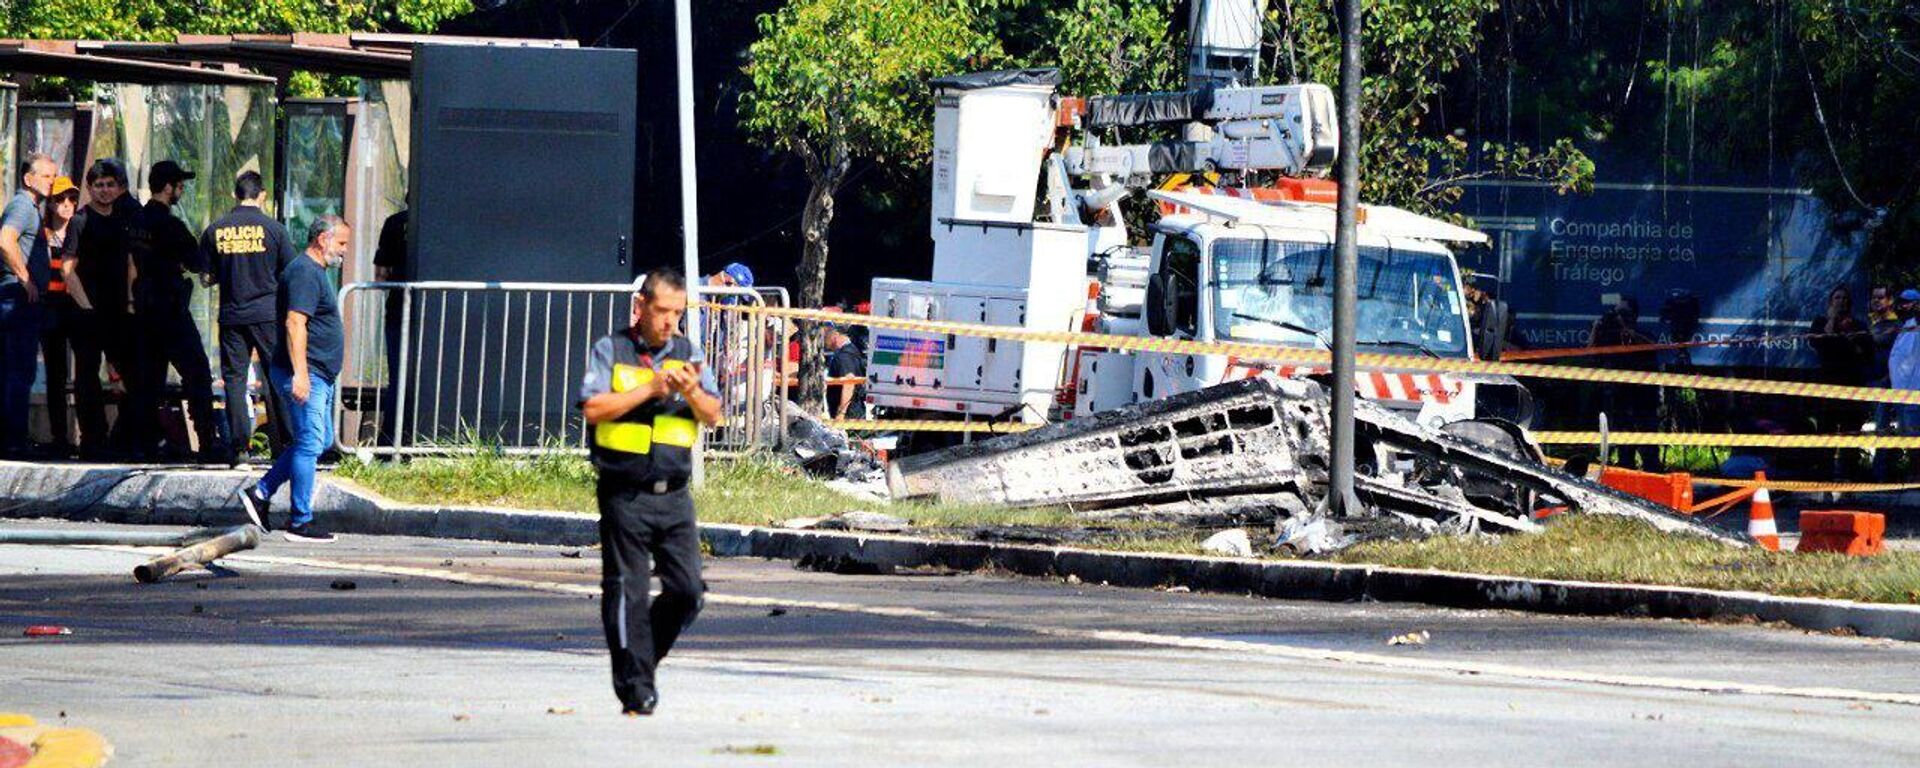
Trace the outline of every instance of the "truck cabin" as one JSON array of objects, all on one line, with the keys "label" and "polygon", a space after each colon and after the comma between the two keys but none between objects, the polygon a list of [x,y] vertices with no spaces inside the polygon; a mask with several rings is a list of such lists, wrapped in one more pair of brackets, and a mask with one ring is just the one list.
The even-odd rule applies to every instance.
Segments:
[{"label": "truck cabin", "polygon": [[[1156,335],[1171,335],[1206,341],[1239,341],[1325,349],[1331,346],[1334,248],[1330,232],[1245,224],[1234,226],[1174,216],[1157,224],[1152,269],[1155,298],[1148,301],[1149,330]],[[1431,240],[1383,236],[1362,231],[1358,250],[1356,344],[1361,352],[1469,359],[1473,352],[1460,278],[1452,255],[1443,243]]]}]

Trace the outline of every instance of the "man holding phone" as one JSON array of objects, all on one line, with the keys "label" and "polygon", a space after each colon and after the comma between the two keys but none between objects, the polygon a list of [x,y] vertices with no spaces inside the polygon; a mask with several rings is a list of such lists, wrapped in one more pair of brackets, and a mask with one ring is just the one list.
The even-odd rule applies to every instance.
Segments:
[{"label": "man holding phone", "polygon": [[[597,340],[592,349],[578,403],[593,432],[590,451],[599,476],[597,487],[603,572],[602,617],[611,658],[614,688],[628,716],[652,715],[658,698],[654,679],[658,664],[701,609],[705,587],[700,574],[699,536],[688,484],[701,425],[714,426],[721,420],[721,405],[700,349],[680,333],[680,322],[687,309],[688,295],[684,277],[669,268],[656,268],[634,282],[630,327]],[[650,567],[657,558],[663,593],[649,605]]]}]

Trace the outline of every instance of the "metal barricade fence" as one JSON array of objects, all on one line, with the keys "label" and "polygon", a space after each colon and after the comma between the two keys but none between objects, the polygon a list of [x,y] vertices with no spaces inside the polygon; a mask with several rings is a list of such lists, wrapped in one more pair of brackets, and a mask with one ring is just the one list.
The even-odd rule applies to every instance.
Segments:
[{"label": "metal barricade fence", "polygon": [[[630,323],[630,284],[443,282],[353,282],[339,291],[347,345],[335,401],[336,450],[356,455],[450,454],[486,450],[517,454],[584,453],[588,432],[576,405],[578,388],[593,341]],[[726,452],[743,451],[779,439],[784,391],[766,368],[770,359],[765,323],[748,320],[752,314],[709,312],[723,319],[710,323],[705,348],[726,415],[722,427],[706,431],[705,447]],[[763,304],[769,296],[784,306],[784,292],[690,286],[697,297]]]}]

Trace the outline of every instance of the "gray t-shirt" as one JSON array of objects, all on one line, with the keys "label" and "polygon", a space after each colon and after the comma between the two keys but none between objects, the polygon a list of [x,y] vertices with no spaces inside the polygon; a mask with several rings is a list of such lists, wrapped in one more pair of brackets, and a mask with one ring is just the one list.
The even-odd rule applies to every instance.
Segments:
[{"label": "gray t-shirt", "polygon": [[[0,228],[14,228],[19,234],[18,246],[23,258],[30,259],[41,233],[41,216],[39,208],[30,192],[22,188],[9,202],[0,214]],[[19,281],[11,269],[0,269],[0,286],[9,285]]]}]

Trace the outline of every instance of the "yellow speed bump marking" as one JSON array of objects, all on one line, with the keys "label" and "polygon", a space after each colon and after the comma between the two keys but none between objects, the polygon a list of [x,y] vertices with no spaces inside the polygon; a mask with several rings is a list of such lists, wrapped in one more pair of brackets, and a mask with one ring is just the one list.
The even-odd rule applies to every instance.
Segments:
[{"label": "yellow speed bump marking", "polygon": [[[1331,354],[1322,350],[1243,342],[1202,342],[1190,340],[1057,331],[1041,331],[1018,327],[895,318],[804,309],[742,305],[705,304],[710,309],[800,320],[819,321],[931,334],[989,338],[1032,343],[1054,343],[1119,350],[1198,355],[1228,355],[1242,360],[1291,365],[1330,366]],[[1487,374],[1570,381],[1658,386],[1732,392],[1920,405],[1920,391],[1745,379],[1645,371],[1588,368],[1530,363],[1509,363],[1370,353],[1356,354],[1356,364],[1359,369],[1411,372]]]},{"label": "yellow speed bump marking", "polygon": [[112,748],[104,738],[90,730],[70,728],[59,728],[45,731],[33,743],[34,757],[25,764],[24,768],[96,768],[107,763],[112,754]]},{"label": "yellow speed bump marking", "polygon": [[42,727],[29,715],[17,713],[0,713],[0,738],[25,746],[33,753],[21,768],[95,768],[106,764],[112,756],[112,746],[97,733],[88,729]]}]

